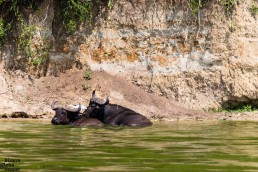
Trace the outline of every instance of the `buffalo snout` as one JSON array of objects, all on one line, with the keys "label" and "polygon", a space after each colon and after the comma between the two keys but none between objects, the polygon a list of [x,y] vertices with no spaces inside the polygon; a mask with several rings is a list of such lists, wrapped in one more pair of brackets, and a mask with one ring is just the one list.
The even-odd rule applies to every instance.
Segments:
[{"label": "buffalo snout", "polygon": [[58,124],[58,120],[55,116],[53,119],[52,117],[51,123],[54,125],[58,125],[59,123]]}]

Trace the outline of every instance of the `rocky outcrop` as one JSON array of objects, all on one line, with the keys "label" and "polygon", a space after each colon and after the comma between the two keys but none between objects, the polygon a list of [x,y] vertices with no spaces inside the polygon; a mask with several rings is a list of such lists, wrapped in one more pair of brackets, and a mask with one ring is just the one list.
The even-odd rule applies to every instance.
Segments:
[{"label": "rocky outcrop", "polygon": [[206,8],[200,10],[200,22],[198,23],[197,17],[192,15],[190,10],[186,8],[182,2],[153,2],[139,1],[132,3],[125,1],[117,1],[109,15],[110,20],[106,21],[104,26],[99,29],[86,39],[85,43],[80,46],[80,58],[94,70],[103,70],[118,75],[126,76],[127,79],[146,90],[165,96],[169,99],[178,101],[186,106],[195,109],[203,109],[216,108],[222,106],[233,106],[242,102],[257,103],[258,97],[258,67],[258,27],[257,29],[258,22],[257,17],[253,16],[250,10],[254,1],[250,0],[244,2],[240,2],[230,14],[222,6],[216,3],[207,4]]},{"label": "rocky outcrop", "polygon": [[[228,11],[218,2],[208,2],[200,11],[198,16],[192,14],[186,1],[166,1],[162,0],[156,1],[132,1],[122,0],[113,2],[104,19],[100,14],[96,21],[95,26],[90,35],[85,25],[73,35],[69,37],[58,35],[57,26],[55,19],[57,14],[55,1],[45,0],[42,5],[42,14],[31,15],[31,20],[37,27],[34,37],[34,47],[40,49],[44,33],[53,45],[45,68],[35,70],[40,76],[51,75],[58,75],[58,73],[75,67],[80,68],[87,66],[94,70],[101,70],[113,74],[122,76],[147,91],[161,95],[171,100],[175,100],[190,108],[197,109],[205,109],[236,105],[241,102],[247,102],[258,103],[258,26],[258,17],[251,13],[252,5],[258,3],[252,0],[240,1],[233,10]],[[13,66],[18,59],[13,57],[11,48],[7,46],[2,58],[8,66]]]}]

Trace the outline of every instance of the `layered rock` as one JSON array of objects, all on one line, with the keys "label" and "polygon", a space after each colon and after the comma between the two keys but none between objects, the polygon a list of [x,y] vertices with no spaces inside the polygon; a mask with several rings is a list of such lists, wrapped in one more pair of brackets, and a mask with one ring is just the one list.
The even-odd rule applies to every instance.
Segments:
[{"label": "layered rock", "polygon": [[[54,17],[58,14],[54,7],[55,3],[51,1],[44,1],[42,8],[47,20],[43,17],[40,21],[44,21],[47,32],[54,43],[44,75],[56,75],[60,72],[76,67],[80,68],[88,65],[93,70],[102,70],[112,74],[124,76],[130,81],[146,90],[166,97],[171,100],[176,100],[188,107],[195,109],[205,109],[236,105],[241,102],[251,102],[257,104],[258,94],[258,19],[251,12],[252,5],[257,2],[252,0],[240,1],[233,10],[227,11],[219,2],[208,2],[200,11],[199,15],[192,13],[188,6],[187,1],[132,1],[122,0],[113,3],[105,17],[99,16],[90,35],[85,25],[71,37],[58,37],[53,34],[54,22]],[[6,61],[11,58],[6,52]],[[44,32],[39,29],[39,35]],[[33,18],[40,19],[40,15]],[[13,64],[10,59],[8,64]]]},{"label": "layered rock", "polygon": [[171,3],[161,1],[154,3],[142,1],[133,3],[122,1],[116,3],[109,15],[109,20],[105,21],[101,28],[95,31],[91,36],[87,37],[85,43],[80,46],[80,58],[94,70],[102,70],[118,75],[126,76],[127,79],[146,90],[165,96],[169,99],[178,101],[189,107],[196,109],[203,109],[216,108],[222,106],[233,106],[242,102],[253,103],[257,104],[258,94],[258,87],[257,83],[258,77],[258,32],[258,23],[257,17],[253,16],[250,10],[253,3],[253,0],[238,3],[233,12],[227,11],[220,5],[215,3],[207,4],[206,8],[200,11],[200,20],[199,24],[196,16],[192,15],[191,11],[185,7],[183,2]]}]

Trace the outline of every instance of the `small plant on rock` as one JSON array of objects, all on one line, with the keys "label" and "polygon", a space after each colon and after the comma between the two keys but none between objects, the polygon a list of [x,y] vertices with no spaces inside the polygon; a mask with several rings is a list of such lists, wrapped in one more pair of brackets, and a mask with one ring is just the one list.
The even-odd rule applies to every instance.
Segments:
[{"label": "small plant on rock", "polygon": [[251,8],[251,12],[253,16],[256,16],[258,13],[258,6],[255,4],[253,4]]},{"label": "small plant on rock", "polygon": [[208,111],[212,112],[219,112],[234,113],[234,112],[237,113],[246,112],[250,112],[258,110],[258,106],[253,104],[252,104],[242,103],[244,104],[240,104],[234,107],[229,107],[225,108],[223,107],[217,108],[213,108]]},{"label": "small plant on rock", "polygon": [[82,85],[83,90],[87,90],[89,88],[89,84],[85,81]]},{"label": "small plant on rock", "polygon": [[7,35],[8,35],[8,31],[10,30],[11,26],[10,24],[6,24],[5,22],[1,17],[0,19],[0,47],[5,43]]},{"label": "small plant on rock", "polygon": [[92,71],[90,69],[86,69],[84,73],[84,77],[83,78],[87,80],[91,80],[92,78]]},{"label": "small plant on rock", "polygon": [[225,7],[226,11],[230,11],[232,9],[237,5],[238,1],[239,0],[219,0],[220,3]]},{"label": "small plant on rock", "polygon": [[34,57],[36,52],[31,48],[33,43],[32,40],[35,29],[35,26],[33,25],[27,25],[23,23],[23,20],[21,23],[20,34],[19,34],[17,42],[18,46],[18,51],[20,52],[24,52],[27,57]]},{"label": "small plant on rock", "polygon": [[113,0],[109,0],[108,3],[108,9],[112,9],[112,8],[114,4],[113,5]]},{"label": "small plant on rock", "polygon": [[197,16],[198,11],[203,5],[201,0],[189,0],[189,2],[188,3],[193,15],[196,16]]},{"label": "small plant on rock", "polygon": [[45,59],[43,58],[36,58],[32,59],[32,64],[35,66],[39,66],[43,63]]}]

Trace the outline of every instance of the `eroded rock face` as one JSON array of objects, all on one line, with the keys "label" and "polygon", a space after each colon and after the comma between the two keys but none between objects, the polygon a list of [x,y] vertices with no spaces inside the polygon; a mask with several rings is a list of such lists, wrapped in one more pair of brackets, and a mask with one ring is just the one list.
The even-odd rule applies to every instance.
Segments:
[{"label": "eroded rock face", "polygon": [[[108,10],[107,16],[98,18],[91,34],[87,32],[87,26],[82,26],[79,32],[68,38],[53,36],[53,28],[57,29],[52,24],[56,13],[53,1],[44,1],[42,8],[42,14],[38,16],[32,16],[31,20],[41,28],[34,35],[35,48],[40,48],[44,32],[54,44],[49,55],[49,60],[41,75],[55,75],[73,67],[81,68],[88,65],[92,70],[103,70],[112,74],[124,76],[130,81],[144,89],[166,97],[171,100],[176,100],[191,108],[200,109],[216,108],[226,104],[242,102],[257,102],[258,98],[258,23],[258,17],[252,15],[250,9],[255,2],[251,0],[241,1],[231,13],[227,14],[224,8],[216,2],[210,2],[205,8],[200,11],[200,23],[188,8],[187,2],[177,0],[173,1],[131,1],[121,0],[112,4],[112,9]],[[15,60],[10,51],[4,51],[4,59],[8,66],[14,66]],[[55,44],[55,42],[62,43],[62,45]]]},{"label": "eroded rock face", "polygon": [[6,81],[4,76],[0,75],[0,85],[1,91],[0,89],[0,94],[3,94],[8,92],[8,83]]},{"label": "eroded rock face", "polygon": [[224,8],[215,3],[210,4],[211,8],[201,10],[200,23],[199,27],[195,22],[196,18],[190,14],[192,12],[186,10],[182,2],[171,3],[165,2],[161,2],[153,3],[140,1],[134,4],[124,1],[120,1],[115,4],[109,15],[109,20],[105,22],[105,25],[88,37],[86,42],[80,46],[80,58],[94,70],[103,70],[118,75],[126,76],[127,79],[146,90],[165,96],[169,99],[178,101],[182,103],[187,107],[198,109],[203,109],[214,108],[245,102],[257,103],[258,97],[258,89],[257,85],[258,77],[258,31],[258,24],[257,15],[255,18],[250,11],[253,1],[249,0],[244,2],[240,2],[232,14],[232,17],[226,16]]}]

